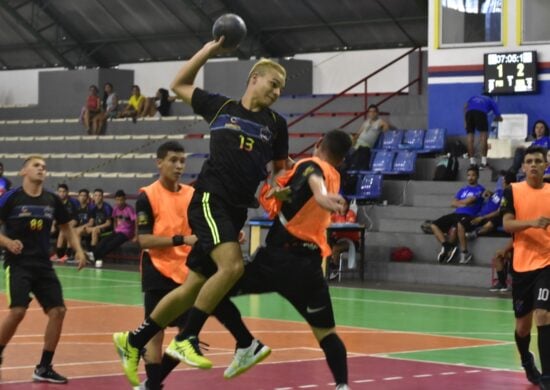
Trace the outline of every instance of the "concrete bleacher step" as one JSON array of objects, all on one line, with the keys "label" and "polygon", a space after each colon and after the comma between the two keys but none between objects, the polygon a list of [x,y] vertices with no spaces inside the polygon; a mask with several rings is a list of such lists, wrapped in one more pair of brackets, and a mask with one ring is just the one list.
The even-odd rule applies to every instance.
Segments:
[{"label": "concrete bleacher step", "polygon": [[433,220],[445,214],[454,212],[454,208],[450,207],[443,208],[427,207],[417,207],[403,206],[390,205],[386,206],[376,206],[369,210],[369,218],[374,216],[379,219],[385,218],[390,219],[398,219],[403,218],[423,220],[429,219]]},{"label": "concrete bleacher step", "polygon": [[[435,265],[437,264],[437,255],[442,247],[432,234],[379,231],[376,232],[372,231],[367,233],[366,240],[366,253],[367,262],[374,261],[389,261],[391,250],[397,247],[409,247],[413,252],[415,257],[415,261],[428,262]],[[473,264],[490,267],[492,259],[496,250],[505,246],[510,239],[506,237],[479,237],[476,239],[468,242],[468,248],[473,256]],[[458,259],[458,250],[456,256],[455,260]]]},{"label": "concrete bleacher step", "polygon": [[487,288],[492,284],[491,275],[491,269],[485,266],[467,265],[435,265],[431,263],[425,263],[414,261],[409,263],[397,262],[367,262],[365,278],[369,280],[384,281],[402,283],[431,284],[466,287]]}]

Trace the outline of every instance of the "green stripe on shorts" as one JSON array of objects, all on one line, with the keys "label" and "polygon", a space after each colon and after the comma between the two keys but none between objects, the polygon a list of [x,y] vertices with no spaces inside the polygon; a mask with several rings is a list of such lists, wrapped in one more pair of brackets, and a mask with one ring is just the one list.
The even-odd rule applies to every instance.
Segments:
[{"label": "green stripe on shorts", "polygon": [[218,229],[211,212],[209,203],[210,193],[206,192],[203,193],[202,204],[204,216],[211,231],[212,236],[214,245],[220,244],[220,238]]},{"label": "green stripe on shorts", "polygon": [[5,268],[5,281],[6,293],[8,305],[8,308],[11,304],[11,298],[10,279],[10,266],[9,266]]}]

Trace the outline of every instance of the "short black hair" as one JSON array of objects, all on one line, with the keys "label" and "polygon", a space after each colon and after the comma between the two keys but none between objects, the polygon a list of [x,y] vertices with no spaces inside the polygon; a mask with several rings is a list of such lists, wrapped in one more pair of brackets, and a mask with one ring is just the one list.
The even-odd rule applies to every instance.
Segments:
[{"label": "short black hair", "polygon": [[104,192],[103,189],[99,188],[95,188],[93,192],[95,193],[96,192],[100,192],[103,196]]},{"label": "short black hair", "polygon": [[525,150],[524,159],[525,162],[525,156],[527,156],[529,154],[534,154],[541,153],[543,156],[544,161],[547,162],[547,149],[546,149],[543,147],[536,145],[531,145],[533,146],[530,146]]},{"label": "short black hair", "polygon": [[367,109],[368,112],[371,108],[377,109],[376,110],[378,113],[379,111],[378,106],[375,104],[370,104]]},{"label": "short black hair", "polygon": [[86,195],[89,195],[89,190],[85,188],[83,188],[78,191],[79,195],[81,193],[86,193]]},{"label": "short black hair", "polygon": [[479,169],[477,165],[470,165],[467,170],[467,172],[472,171],[476,173],[477,177],[479,177]]},{"label": "short black hair", "polygon": [[534,138],[536,138],[535,129],[538,123],[542,124],[544,127],[544,133],[543,135],[548,137],[549,135],[550,137],[550,130],[548,125],[544,120],[540,120],[540,119],[534,122],[531,133]]},{"label": "short black hair", "polygon": [[157,158],[160,159],[164,159],[168,153],[168,152],[172,151],[173,152],[185,152],[183,145],[176,141],[168,141],[159,146],[157,150]]},{"label": "short black hair", "polygon": [[341,160],[346,156],[350,149],[352,144],[350,136],[345,132],[339,129],[335,129],[330,131],[324,135],[320,147],[325,151],[326,151],[330,159],[337,161]]},{"label": "short black hair", "polygon": [[68,192],[69,190],[68,185],[64,183],[60,183],[59,185],[58,183],[57,189],[63,188],[64,189]]},{"label": "short black hair", "polygon": [[120,197],[126,197],[126,195],[124,191],[122,190],[117,190],[115,194],[115,198]]}]

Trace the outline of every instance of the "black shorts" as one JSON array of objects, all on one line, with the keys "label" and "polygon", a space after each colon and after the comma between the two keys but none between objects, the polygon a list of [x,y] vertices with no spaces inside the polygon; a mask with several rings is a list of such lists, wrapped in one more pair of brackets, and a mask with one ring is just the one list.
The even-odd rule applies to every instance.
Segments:
[{"label": "black shorts", "polygon": [[318,250],[314,251],[307,249],[299,249],[267,248],[263,247],[258,250],[252,262],[246,265],[244,274],[232,291],[232,294],[238,295],[256,293],[276,292],[288,300],[311,326],[319,328],[331,328],[335,326],[333,310],[328,286],[322,271],[322,259]]},{"label": "black shorts", "polygon": [[477,110],[470,110],[465,113],[466,129],[466,133],[474,133],[476,129],[480,132],[488,132],[488,125],[487,114],[481,111]]},{"label": "black shorts", "polygon": [[525,316],[535,309],[541,309],[550,311],[550,266],[541,269],[527,272],[516,272],[512,269],[512,290],[513,306],[515,317],[518,318]]},{"label": "black shorts", "polygon": [[492,223],[494,229],[496,229],[502,226],[502,217],[499,215],[496,216],[491,218],[484,218],[479,225],[475,226],[477,227],[481,227],[490,222]]},{"label": "black shorts", "polygon": [[32,299],[29,294],[32,293],[42,307],[45,312],[54,307],[64,307],[64,301],[60,282],[53,268],[48,264],[24,264],[10,265],[5,263],[5,282],[9,308],[18,307],[23,307],[27,308]]},{"label": "black shorts", "polygon": [[238,236],[246,221],[247,217],[247,208],[235,207],[214,194],[206,192],[195,191],[188,209],[188,216],[189,224],[193,232],[198,238],[198,243],[203,249],[205,253],[210,253],[214,247],[225,242],[238,242]]},{"label": "black shorts", "polygon": [[466,231],[470,231],[474,229],[473,228],[470,222],[472,217],[466,214],[451,213],[443,216],[432,222],[435,225],[444,233],[448,232],[451,227],[455,227],[460,222],[464,227]]},{"label": "black shorts", "polygon": [[[148,254],[144,252],[142,259],[141,277],[142,281],[142,290],[144,293],[144,299],[145,319],[149,316],[163,297],[176,288],[180,286],[178,283],[160,273],[153,265]],[[187,311],[181,315],[168,325],[171,326],[182,328],[186,325]]]}]

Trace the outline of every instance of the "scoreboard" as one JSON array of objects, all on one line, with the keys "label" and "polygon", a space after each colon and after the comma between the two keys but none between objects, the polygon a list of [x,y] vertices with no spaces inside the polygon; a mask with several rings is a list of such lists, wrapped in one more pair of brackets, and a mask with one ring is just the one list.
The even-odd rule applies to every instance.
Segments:
[{"label": "scoreboard", "polygon": [[523,52],[494,53],[484,54],[484,91],[492,95],[503,94],[530,93],[537,92],[537,51],[525,51]]}]

